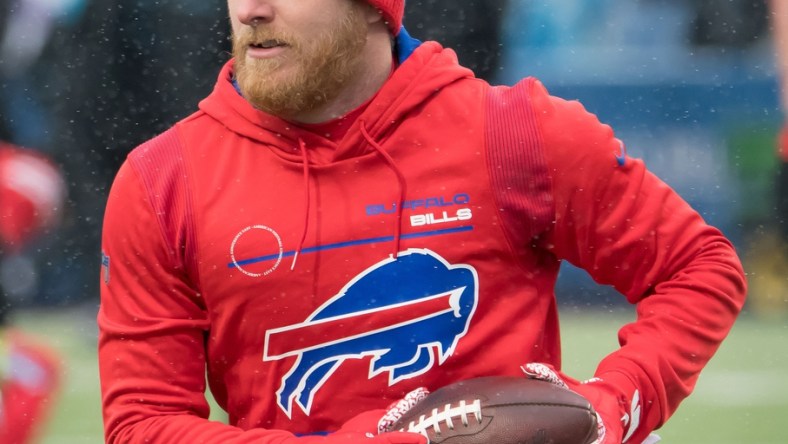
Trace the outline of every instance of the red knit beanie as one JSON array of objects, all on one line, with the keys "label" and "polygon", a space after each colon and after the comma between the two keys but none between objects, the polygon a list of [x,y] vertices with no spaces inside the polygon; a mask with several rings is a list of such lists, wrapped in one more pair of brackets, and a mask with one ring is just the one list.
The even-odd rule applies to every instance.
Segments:
[{"label": "red knit beanie", "polygon": [[366,0],[372,5],[381,11],[385,21],[392,34],[396,36],[399,32],[403,20],[405,0]]}]

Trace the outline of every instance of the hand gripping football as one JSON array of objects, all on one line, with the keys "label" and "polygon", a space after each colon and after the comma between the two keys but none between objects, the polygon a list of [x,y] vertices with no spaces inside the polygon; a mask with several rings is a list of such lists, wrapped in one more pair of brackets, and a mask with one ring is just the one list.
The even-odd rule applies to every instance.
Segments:
[{"label": "hand gripping football", "polygon": [[520,377],[493,376],[476,378],[455,383],[436,390],[409,410],[392,426],[391,430],[420,433],[428,438],[430,443],[457,444],[588,444],[594,442],[597,436],[597,421],[595,412],[587,400],[574,392],[545,381]]}]

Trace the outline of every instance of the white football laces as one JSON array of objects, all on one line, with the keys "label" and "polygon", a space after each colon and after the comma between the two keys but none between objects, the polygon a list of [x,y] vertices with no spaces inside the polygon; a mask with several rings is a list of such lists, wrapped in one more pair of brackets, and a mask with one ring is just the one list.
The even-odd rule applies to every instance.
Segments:
[{"label": "white football laces", "polygon": [[462,426],[469,427],[471,417],[479,424],[482,420],[481,401],[478,398],[469,404],[464,399],[455,407],[447,403],[441,411],[437,408],[433,409],[430,415],[421,415],[417,421],[411,421],[406,429],[400,430],[420,434],[428,438],[427,431],[431,428],[437,436],[441,434],[441,424],[444,423],[449,430],[455,430],[455,420],[457,419],[461,422]]}]

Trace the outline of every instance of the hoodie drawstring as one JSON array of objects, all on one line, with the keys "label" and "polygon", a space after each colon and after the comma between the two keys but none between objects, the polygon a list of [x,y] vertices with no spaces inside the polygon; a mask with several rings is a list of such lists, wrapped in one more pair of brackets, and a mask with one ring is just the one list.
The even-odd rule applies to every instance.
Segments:
[{"label": "hoodie drawstring", "polygon": [[303,168],[304,194],[305,198],[304,203],[304,219],[302,233],[299,243],[294,255],[290,270],[293,271],[295,267],[297,259],[303,248],[308,228],[310,209],[310,190],[309,175],[310,173],[306,145],[303,139],[299,139],[299,144],[303,162]]},{"label": "hoodie drawstring", "polygon": [[396,221],[393,258],[397,258],[400,250],[403,213],[403,206],[407,189],[407,185],[405,177],[401,170],[397,166],[394,160],[369,134],[366,128],[364,121],[360,121],[360,130],[365,139],[386,162],[397,177],[399,186],[399,196],[396,208]]}]

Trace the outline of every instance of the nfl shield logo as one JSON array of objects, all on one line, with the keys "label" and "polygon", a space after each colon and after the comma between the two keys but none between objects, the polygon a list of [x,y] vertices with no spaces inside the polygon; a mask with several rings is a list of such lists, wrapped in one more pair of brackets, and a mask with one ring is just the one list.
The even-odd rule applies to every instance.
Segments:
[{"label": "nfl shield logo", "polygon": [[104,277],[104,281],[107,285],[108,284],[110,280],[110,257],[103,252],[102,253],[101,263],[102,273]]}]

